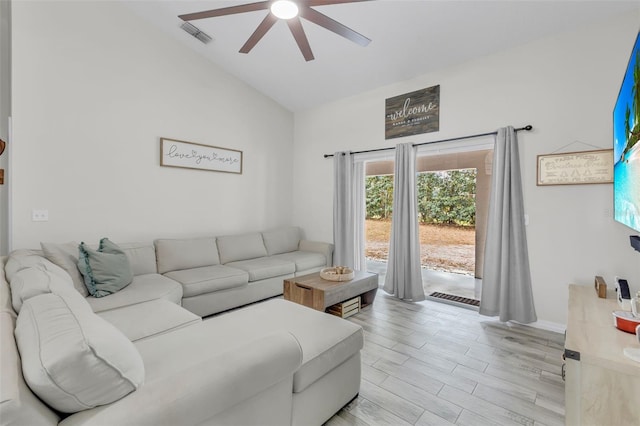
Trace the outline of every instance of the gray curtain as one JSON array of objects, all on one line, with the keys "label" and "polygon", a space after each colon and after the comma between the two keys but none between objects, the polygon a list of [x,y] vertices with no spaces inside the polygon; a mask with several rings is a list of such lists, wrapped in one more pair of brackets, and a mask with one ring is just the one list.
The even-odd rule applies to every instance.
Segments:
[{"label": "gray curtain", "polygon": [[490,316],[499,316],[501,321],[513,320],[522,323],[531,323],[537,320],[531,287],[531,280],[525,226],[521,174],[516,132],[513,127],[498,129],[495,145],[486,241],[485,246],[484,270],[479,314]]},{"label": "gray curtain", "polygon": [[420,301],[425,299],[421,273],[417,201],[416,174],[416,148],[410,143],[396,145],[396,149],[392,225],[388,265],[383,290],[403,300]]},{"label": "gray curtain", "polygon": [[354,269],[355,238],[353,177],[353,155],[349,152],[336,152],[333,157],[334,161],[334,212],[333,221],[334,249],[333,264],[339,266],[347,266]]},{"label": "gray curtain", "polygon": [[366,205],[365,182],[365,167],[363,161],[355,161],[353,167],[353,176],[354,207],[353,211],[354,219],[354,269],[363,271],[366,270],[365,245],[366,245],[365,227]]}]

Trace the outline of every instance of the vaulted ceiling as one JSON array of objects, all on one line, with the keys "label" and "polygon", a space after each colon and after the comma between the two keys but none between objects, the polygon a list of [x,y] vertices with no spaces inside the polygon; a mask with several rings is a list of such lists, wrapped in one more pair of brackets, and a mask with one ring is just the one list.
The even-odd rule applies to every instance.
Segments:
[{"label": "vaulted ceiling", "polygon": [[252,1],[222,1],[216,0],[194,1],[167,0],[163,1],[123,1],[131,10],[227,71],[292,111],[298,111],[457,64],[558,33],[605,20],[619,14],[630,13],[640,14],[637,0],[578,1],[514,0],[491,1],[435,0],[381,0],[319,6],[315,9],[371,39],[368,47],[363,47],[304,19],[302,24],[315,58],[311,61],[305,61],[286,23],[279,20],[248,54],[237,53],[269,12],[265,10],[199,20],[191,22],[214,39],[205,45],[179,28],[183,22],[177,15],[244,4]]}]

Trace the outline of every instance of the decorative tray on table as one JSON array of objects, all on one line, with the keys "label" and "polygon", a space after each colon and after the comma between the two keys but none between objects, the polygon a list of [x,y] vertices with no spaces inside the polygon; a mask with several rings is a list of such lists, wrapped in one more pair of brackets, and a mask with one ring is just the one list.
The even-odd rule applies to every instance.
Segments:
[{"label": "decorative tray on table", "polygon": [[320,271],[320,278],[331,281],[351,281],[354,277],[354,271],[348,267],[338,266],[329,268],[325,268]]}]

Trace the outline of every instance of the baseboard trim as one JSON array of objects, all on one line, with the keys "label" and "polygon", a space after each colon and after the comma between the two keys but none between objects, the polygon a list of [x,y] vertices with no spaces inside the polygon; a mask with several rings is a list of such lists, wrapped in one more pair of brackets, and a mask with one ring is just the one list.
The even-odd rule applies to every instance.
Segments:
[{"label": "baseboard trim", "polygon": [[535,328],[551,331],[562,334],[564,334],[566,330],[566,324],[557,323],[549,321],[541,320],[532,323],[526,324],[520,324],[522,325],[529,326]]}]

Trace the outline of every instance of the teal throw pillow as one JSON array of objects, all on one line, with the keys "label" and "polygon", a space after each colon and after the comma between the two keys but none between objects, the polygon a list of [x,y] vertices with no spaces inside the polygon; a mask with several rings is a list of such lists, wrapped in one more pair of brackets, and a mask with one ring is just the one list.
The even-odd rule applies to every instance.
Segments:
[{"label": "teal throw pillow", "polygon": [[133,272],[128,258],[125,252],[118,246],[107,238],[102,238],[97,251],[89,247],[83,242],[79,246],[79,252],[78,267],[83,276],[85,284],[90,295],[97,297],[102,297],[117,292],[131,283],[133,279]]}]

